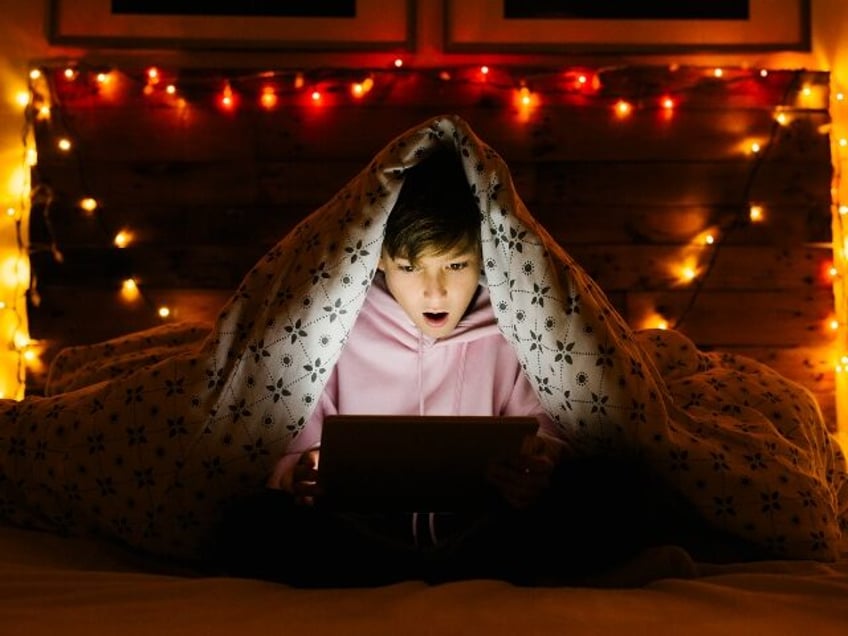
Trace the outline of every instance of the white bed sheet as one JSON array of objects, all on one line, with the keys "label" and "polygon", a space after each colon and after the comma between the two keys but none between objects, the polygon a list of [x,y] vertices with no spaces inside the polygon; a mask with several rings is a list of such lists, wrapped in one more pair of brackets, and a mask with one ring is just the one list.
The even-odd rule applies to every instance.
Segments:
[{"label": "white bed sheet", "polygon": [[639,587],[517,587],[500,581],[478,580],[436,585],[415,581],[369,589],[296,589],[277,583],[219,577],[202,577],[156,566],[117,549],[90,541],[0,527],[0,632],[3,636],[189,634],[198,635],[309,634],[381,635],[522,634],[560,634],[572,636],[608,634],[697,636],[702,634],[823,636],[848,634],[848,559],[832,564],[784,561],[726,566],[700,566],[697,578],[664,578]]}]

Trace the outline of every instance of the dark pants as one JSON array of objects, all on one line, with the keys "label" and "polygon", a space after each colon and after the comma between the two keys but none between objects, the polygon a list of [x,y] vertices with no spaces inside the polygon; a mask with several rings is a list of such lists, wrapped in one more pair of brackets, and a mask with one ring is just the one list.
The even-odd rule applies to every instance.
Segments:
[{"label": "dark pants", "polygon": [[636,463],[602,460],[570,461],[556,471],[550,491],[533,507],[520,511],[498,504],[481,513],[457,514],[437,517],[438,544],[413,540],[410,513],[350,515],[311,506],[297,505],[286,492],[267,490],[235,502],[225,511],[213,560],[225,574],[280,581],[299,586],[373,586],[414,578],[434,582],[472,578],[497,578],[524,585],[545,582],[575,584],[615,567],[650,546],[677,545],[687,550],[695,560],[714,562],[762,558],[751,544],[712,529],[679,497]]}]

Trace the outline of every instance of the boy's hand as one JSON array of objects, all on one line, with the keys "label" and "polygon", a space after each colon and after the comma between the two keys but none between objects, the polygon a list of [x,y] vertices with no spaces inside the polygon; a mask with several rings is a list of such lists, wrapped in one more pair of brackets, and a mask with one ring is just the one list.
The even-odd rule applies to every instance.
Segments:
[{"label": "boy's hand", "polygon": [[509,505],[516,509],[526,509],[536,502],[550,486],[553,472],[562,455],[563,447],[553,440],[534,435],[526,438],[518,455],[490,464],[488,476],[490,481],[502,495]]},{"label": "boy's hand", "polygon": [[321,494],[320,487],[317,482],[318,478],[318,467],[320,452],[318,448],[302,453],[294,467],[292,477],[292,490],[295,500],[298,504],[311,505],[314,503],[314,499]]}]

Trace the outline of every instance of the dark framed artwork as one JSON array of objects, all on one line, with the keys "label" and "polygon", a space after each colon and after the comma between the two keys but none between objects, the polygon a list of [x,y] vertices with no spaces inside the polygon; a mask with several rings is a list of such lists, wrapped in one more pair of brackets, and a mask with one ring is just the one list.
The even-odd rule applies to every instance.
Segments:
[{"label": "dark framed artwork", "polygon": [[444,0],[444,48],[449,52],[476,51],[595,53],[648,53],[792,50],[811,50],[810,0],[603,0]]},{"label": "dark framed artwork", "polygon": [[51,44],[127,48],[310,50],[315,51],[344,50],[410,50],[414,47],[415,19],[415,0],[388,2],[384,0],[226,0],[219,2],[199,2],[187,0],[48,0],[48,38]]}]

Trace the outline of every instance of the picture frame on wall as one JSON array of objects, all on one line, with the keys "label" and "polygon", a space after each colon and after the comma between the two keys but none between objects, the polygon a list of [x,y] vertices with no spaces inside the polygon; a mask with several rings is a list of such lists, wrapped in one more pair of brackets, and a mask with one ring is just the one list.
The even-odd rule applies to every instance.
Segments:
[{"label": "picture frame on wall", "polygon": [[381,0],[310,0],[277,2],[240,0],[211,3],[190,2],[183,0],[48,0],[48,39],[51,44],[111,48],[217,49],[325,51],[392,51],[413,49],[415,34],[415,0],[388,2]]},{"label": "picture frame on wall", "polygon": [[686,2],[647,0],[637,3],[621,0],[600,3],[587,0],[444,0],[444,47],[447,52],[478,52],[487,51],[510,52],[591,54],[732,52],[781,50],[810,51],[811,45],[810,0],[693,0]]}]

